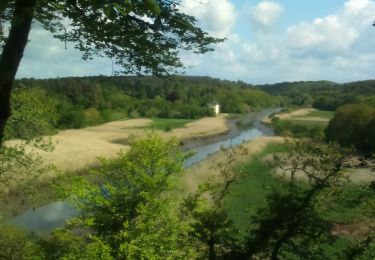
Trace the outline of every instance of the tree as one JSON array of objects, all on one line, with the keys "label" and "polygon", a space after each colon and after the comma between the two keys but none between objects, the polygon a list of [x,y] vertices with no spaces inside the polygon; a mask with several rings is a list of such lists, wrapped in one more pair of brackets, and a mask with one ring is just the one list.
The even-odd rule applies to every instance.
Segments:
[{"label": "tree", "polygon": [[41,249],[33,239],[30,235],[23,231],[8,224],[3,222],[3,220],[0,220],[0,227],[1,231],[0,236],[0,259],[44,259],[44,255]]},{"label": "tree", "polygon": [[[71,41],[76,43],[75,47],[83,52],[83,59],[89,59],[94,55],[112,57],[115,62],[124,69],[120,72],[129,73],[163,74],[183,66],[178,55],[179,50],[187,50],[196,53],[204,53],[212,50],[209,44],[223,41],[208,36],[205,32],[195,26],[196,19],[179,11],[179,1],[153,0],[140,1],[130,0],[121,1],[113,0],[51,0],[5,0],[0,3],[0,25],[10,25],[9,32],[7,36],[2,32],[0,36],[0,47],[2,51],[0,62],[0,145],[3,141],[3,135],[6,122],[10,115],[10,98],[14,79],[21,61],[33,20],[37,21],[46,29],[52,32],[56,38],[65,41]],[[68,21],[70,31],[63,26]]]},{"label": "tree", "polygon": [[320,215],[317,209],[322,205],[327,203],[327,197],[335,193],[345,180],[343,173],[344,168],[350,166],[350,153],[343,151],[335,144],[326,145],[315,141],[294,141],[286,143],[286,153],[274,156],[273,165],[281,169],[287,181],[284,184],[284,188],[279,191],[276,190],[270,193],[267,199],[267,204],[251,221],[257,227],[249,231],[246,256],[251,259],[253,257],[273,260],[294,258],[321,259],[327,259],[321,249],[322,245],[331,243],[335,240],[332,231],[332,223]]},{"label": "tree", "polygon": [[40,89],[18,89],[12,93],[11,104],[14,112],[6,127],[4,138],[5,140],[14,139],[10,145],[0,145],[0,192],[9,189],[10,184],[16,184],[19,186],[24,185],[23,189],[19,189],[24,192],[26,188],[31,188],[31,185],[27,185],[31,181],[40,173],[44,172],[48,168],[41,158],[38,154],[37,150],[51,151],[54,147],[51,138],[45,137],[43,138],[40,136],[54,133],[54,128],[57,120],[56,107],[53,99],[48,99],[44,90]]},{"label": "tree", "polygon": [[241,247],[236,239],[238,232],[228,214],[223,202],[225,197],[228,193],[231,185],[239,181],[239,173],[233,172],[233,167],[239,157],[247,156],[248,150],[242,145],[238,145],[240,146],[227,148],[222,147],[221,151],[224,157],[221,161],[217,162],[215,169],[219,174],[219,181],[212,178],[208,181],[200,185],[195,193],[188,195],[184,200],[182,211],[184,215],[190,216],[192,224],[192,228],[191,237],[198,239],[204,246],[202,250],[204,253],[204,258],[212,260],[220,259],[227,254],[238,251],[238,247]]},{"label": "tree", "polygon": [[345,146],[354,146],[359,151],[368,154],[375,152],[375,140],[374,136],[375,120],[375,108],[364,104],[355,104],[353,105],[346,105],[338,108],[325,131],[326,137],[328,141],[336,141]]},{"label": "tree", "polygon": [[82,224],[81,228],[90,230],[94,234],[111,247],[111,253],[115,259],[191,259],[195,250],[188,239],[188,223],[180,219],[173,202],[173,198],[166,196],[173,186],[174,179],[182,170],[182,163],[187,156],[180,151],[178,139],[171,139],[163,140],[159,135],[150,135],[145,138],[136,140],[132,142],[130,151],[121,153],[118,159],[110,160],[103,160],[103,165],[93,176],[94,182],[79,178],[68,192],[73,201],[82,211]]}]

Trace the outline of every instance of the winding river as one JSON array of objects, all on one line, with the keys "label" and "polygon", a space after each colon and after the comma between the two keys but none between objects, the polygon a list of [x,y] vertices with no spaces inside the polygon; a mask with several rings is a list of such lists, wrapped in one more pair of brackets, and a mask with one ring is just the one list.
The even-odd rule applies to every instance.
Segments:
[{"label": "winding river", "polygon": [[[195,154],[184,162],[184,167],[186,168],[205,159],[211,154],[220,151],[221,147],[228,147],[235,146],[263,135],[268,136],[274,135],[273,130],[261,123],[261,120],[271,114],[280,110],[277,108],[273,109],[267,109],[260,112],[248,114],[240,119],[251,123],[250,129],[240,130],[235,126],[238,119],[232,119],[227,122],[230,129],[226,134],[199,140],[189,140],[184,146],[184,150],[194,150]],[[65,201],[59,201],[34,209],[30,209],[12,220],[11,223],[26,229],[26,230],[31,232],[46,233],[51,232],[55,227],[63,226],[66,220],[79,214],[79,212]]]}]

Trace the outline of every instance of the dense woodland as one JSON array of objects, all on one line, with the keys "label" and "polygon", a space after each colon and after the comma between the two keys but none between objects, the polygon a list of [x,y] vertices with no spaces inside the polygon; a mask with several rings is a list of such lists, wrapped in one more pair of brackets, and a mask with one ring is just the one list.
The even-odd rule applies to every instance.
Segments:
[{"label": "dense woodland", "polygon": [[330,142],[335,141],[345,147],[353,147],[358,151],[369,155],[375,152],[375,127],[375,80],[369,80],[342,84],[327,81],[279,83],[277,84],[260,86],[260,88],[273,95],[280,95],[287,99],[290,106],[311,106],[320,110],[335,111],[333,119],[329,123],[327,129],[325,125],[298,124],[287,121],[274,120],[273,125],[278,134],[285,133],[289,133],[296,137],[323,138]]},{"label": "dense woodland", "polygon": [[[208,105],[218,102],[221,107],[221,112],[228,113],[245,113],[273,106],[310,106],[323,110],[338,111],[326,130],[323,125],[305,125],[282,121],[273,123],[277,134],[288,132],[297,137],[325,137],[327,141],[336,141],[345,146],[353,146],[362,152],[369,154],[374,152],[375,142],[372,135],[375,118],[373,112],[375,105],[375,81],[371,80],[341,84],[326,81],[281,83],[270,85],[254,86],[240,81],[235,82],[204,77],[190,77],[182,76],[160,77],[143,76],[113,77],[98,76],[96,77],[81,77],[49,79],[20,79],[15,82],[14,91],[12,97],[13,115],[9,121],[6,130],[6,139],[15,138],[22,138],[53,133],[55,129],[80,128],[121,119],[143,117],[178,118],[187,118],[194,119],[206,116],[213,116],[213,111]],[[22,121],[29,121],[27,129],[17,125],[22,116]],[[344,125],[347,131],[342,131]],[[360,133],[354,129],[361,129]]]},{"label": "dense woodland", "polygon": [[64,78],[40,80],[34,79],[20,79],[15,82],[15,91],[22,92],[23,90],[38,89],[38,92],[43,91],[45,96],[53,103],[57,112],[57,128],[77,128],[130,117],[192,118],[199,118],[205,116],[212,116],[213,112],[209,105],[218,102],[221,106],[221,111],[225,113],[239,113],[248,112],[271,106],[281,106],[283,99],[278,97],[274,97],[245,83],[219,80],[206,77],[166,77],[162,78],[141,76],[127,77],[113,77],[97,76],[99,77]]},{"label": "dense woodland", "polygon": [[328,81],[318,81],[296,82],[287,82],[268,85],[257,86],[273,95],[279,95],[288,97],[291,104],[298,106],[306,106],[310,105],[318,109],[335,111],[339,107],[346,104],[359,103],[365,103],[375,105],[375,80],[369,80],[365,81],[362,81],[340,84]]}]

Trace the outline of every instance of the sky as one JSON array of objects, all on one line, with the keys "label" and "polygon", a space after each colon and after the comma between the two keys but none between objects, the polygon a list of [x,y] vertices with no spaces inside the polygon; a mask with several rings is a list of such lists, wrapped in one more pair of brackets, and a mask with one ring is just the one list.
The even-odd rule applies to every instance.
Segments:
[{"label": "sky", "polygon": [[[348,82],[375,78],[375,27],[371,25],[375,20],[375,0],[278,0],[271,1],[239,0],[182,0],[180,10],[197,18],[198,25],[213,36],[226,38],[225,42],[215,45],[215,51],[203,55],[181,54],[181,59],[186,66],[185,75],[206,76],[237,81],[238,80],[254,84],[263,84],[290,81],[327,80],[338,82]],[[90,61],[82,61],[80,52],[74,48],[74,44],[69,42],[66,51],[63,43],[53,38],[51,34],[34,23],[30,33],[29,42],[16,77],[52,78],[70,76],[111,75],[112,71],[111,60],[104,58],[96,58]]]}]

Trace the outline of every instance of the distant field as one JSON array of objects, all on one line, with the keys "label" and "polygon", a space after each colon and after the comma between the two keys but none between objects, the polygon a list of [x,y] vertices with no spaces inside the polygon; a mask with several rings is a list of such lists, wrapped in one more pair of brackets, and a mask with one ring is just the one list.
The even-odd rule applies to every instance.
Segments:
[{"label": "distant field", "polygon": [[284,120],[281,121],[285,122],[289,122],[295,125],[299,125],[309,127],[319,126],[323,126],[324,127],[328,125],[328,121],[316,121],[312,120],[296,119],[290,118],[292,119]]},{"label": "distant field", "polygon": [[325,111],[319,110],[315,110],[313,111],[312,111],[305,116],[310,117],[316,117],[330,119],[333,117],[334,113],[334,111]]},{"label": "distant field", "polygon": [[169,131],[176,128],[180,128],[184,127],[188,124],[193,122],[196,120],[190,119],[169,119],[157,118],[153,118],[152,121],[152,123],[148,126],[145,128],[156,130],[165,131]]},{"label": "distant field", "polygon": [[305,137],[320,137],[324,136],[324,130],[327,126],[334,113],[333,111],[323,111],[315,109],[309,108],[299,109],[290,112],[282,113],[275,115],[275,120],[269,120],[265,123],[271,123],[275,130],[276,134],[284,136]]},{"label": "distant field", "polygon": [[333,117],[334,113],[333,111],[325,111],[313,109],[313,110],[308,111],[308,113],[304,115],[301,115],[291,116],[281,121],[287,121],[295,125],[304,126],[308,128],[315,127],[321,127],[325,128],[328,124],[330,119]]},{"label": "distant field", "polygon": [[333,116],[334,112],[332,111],[324,111],[315,109],[307,108],[305,109],[299,109],[289,112],[276,115],[276,117],[280,119],[280,120],[301,121],[299,120],[306,121],[315,121],[328,122]]},{"label": "distant field", "polygon": [[[115,157],[123,149],[127,149],[127,139],[131,136],[141,136],[146,134],[151,130],[159,132],[164,137],[176,136],[182,140],[193,138],[198,138],[225,133],[229,130],[226,121],[226,115],[221,115],[217,117],[208,117],[197,120],[187,119],[141,119],[119,120],[92,127],[77,129],[64,130],[51,137],[56,146],[54,152],[48,152],[38,151],[44,161],[54,165],[62,172],[67,171],[77,171],[96,164],[98,161],[98,157]],[[7,141],[7,145],[16,145],[20,141],[15,140]],[[47,176],[55,177],[56,173],[50,173]]]}]

